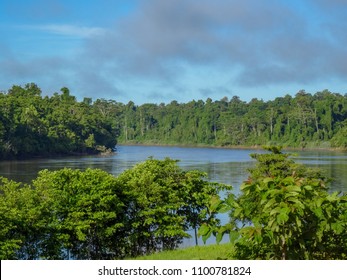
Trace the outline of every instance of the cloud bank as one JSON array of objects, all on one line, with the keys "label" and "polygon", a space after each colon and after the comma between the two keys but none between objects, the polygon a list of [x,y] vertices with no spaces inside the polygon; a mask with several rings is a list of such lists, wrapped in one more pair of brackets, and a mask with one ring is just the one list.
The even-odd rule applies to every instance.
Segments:
[{"label": "cloud bank", "polygon": [[[217,0],[213,1],[203,0],[144,0],[138,2],[138,7],[129,16],[115,20],[113,25],[106,28],[51,24],[41,27],[41,31],[69,36],[75,36],[85,39],[74,57],[64,57],[64,63],[55,65],[57,73],[63,73],[74,86],[88,94],[114,92],[116,97],[128,94],[132,100],[130,89],[142,90],[152,96],[158,96],[158,91],[162,90],[171,96],[175,88],[189,87],[204,96],[212,91],[231,92],[219,84],[212,86],[206,84],[203,78],[198,85],[189,84],[190,76],[194,72],[204,71],[204,77],[208,77],[210,73],[221,73],[219,82],[241,88],[255,88],[279,85],[285,89],[286,85],[295,83],[300,85],[313,84],[322,80],[343,82],[347,74],[347,24],[343,18],[347,13],[347,1],[336,0],[300,1]],[[25,76],[28,66],[18,62],[10,67],[11,59],[6,57],[9,66],[6,70],[8,76]],[[41,58],[30,70],[38,75],[52,65],[52,61],[57,58]]]}]

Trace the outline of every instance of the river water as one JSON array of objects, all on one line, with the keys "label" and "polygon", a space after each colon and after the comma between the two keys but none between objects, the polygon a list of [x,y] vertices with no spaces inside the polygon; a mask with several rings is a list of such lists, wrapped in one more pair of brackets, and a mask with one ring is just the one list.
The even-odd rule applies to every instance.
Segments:
[{"label": "river water", "polygon": [[[105,156],[96,155],[90,156],[66,157],[51,158],[14,161],[0,161],[0,175],[14,180],[28,183],[37,176],[38,171],[44,169],[55,170],[60,169],[65,167],[82,169],[91,168],[99,168],[112,174],[117,175],[139,162],[144,161],[150,157],[158,159],[163,159],[166,157],[179,160],[179,165],[185,170],[191,170],[196,169],[207,172],[209,180],[232,185],[234,194],[239,193],[239,188],[242,182],[247,178],[248,174],[247,169],[254,165],[254,161],[250,157],[250,153],[262,153],[262,150],[237,149],[210,148],[170,147],[164,146],[124,146],[117,147],[117,152],[111,155]],[[329,186],[331,191],[342,191],[347,192],[347,152],[329,151],[320,151],[302,151],[294,152],[298,155],[294,158],[297,162],[303,163],[311,167],[319,167],[325,172],[327,176],[333,179]],[[184,241],[183,247],[194,245],[195,241],[191,239]],[[226,220],[226,215],[220,218]]]}]

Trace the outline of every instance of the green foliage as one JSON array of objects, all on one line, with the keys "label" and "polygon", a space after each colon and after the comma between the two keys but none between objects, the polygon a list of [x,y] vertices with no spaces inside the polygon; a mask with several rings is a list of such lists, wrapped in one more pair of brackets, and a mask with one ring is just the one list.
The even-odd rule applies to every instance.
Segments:
[{"label": "green foliage", "polygon": [[[50,258],[66,258],[63,251],[78,259],[110,259],[125,253],[118,250],[124,241],[121,232],[124,225],[124,220],[125,206],[122,200],[123,192],[113,176],[103,171],[96,169],[88,169],[84,171],[68,169],[59,170],[51,172],[47,170],[40,171],[37,179],[33,181],[33,186],[38,192],[45,193],[45,197],[49,214],[45,219],[49,222],[52,240],[47,240],[46,247],[51,251],[41,257]],[[55,250],[54,254],[51,253]]]},{"label": "green foliage", "polygon": [[211,197],[217,194],[219,190],[218,186],[205,180],[206,174],[198,171],[192,171],[184,172],[177,166],[177,161],[167,158],[163,160],[150,159],[121,174],[117,179],[120,185],[127,189],[127,195],[131,202],[128,207],[128,211],[127,215],[131,221],[128,231],[132,246],[129,251],[130,255],[138,255],[151,253],[162,249],[166,250],[175,248],[181,243],[183,238],[190,236],[185,232],[190,228],[196,228],[207,219],[207,213],[204,211]]},{"label": "green foliage", "polygon": [[[335,193],[329,194],[325,185],[326,178],[318,172],[314,172],[296,164],[277,148],[266,148],[273,153],[251,155],[258,161],[256,167],[250,171],[251,177],[241,185],[241,194],[235,201],[231,196],[219,203],[229,207],[231,222],[221,227],[209,226],[209,230],[220,235],[229,233],[231,242],[235,245],[235,257],[242,259],[345,259],[347,255],[347,195]],[[208,235],[206,226],[199,229],[202,235]]]},{"label": "green foliage", "polygon": [[44,229],[46,225],[42,219],[45,211],[42,208],[41,201],[38,193],[28,186],[17,183],[4,178],[0,178],[0,221],[1,225],[0,234],[0,259],[33,259],[38,257],[39,253],[37,247],[40,243],[39,239],[44,239]]},{"label": "green foliage", "polygon": [[131,102],[123,107],[123,112],[120,116],[119,120],[123,126],[118,140],[123,143],[177,144],[196,145],[214,145],[219,146],[242,145],[248,146],[261,145],[279,145],[304,148],[309,147],[346,147],[346,125],[345,121],[347,117],[347,96],[325,90],[312,95],[302,90],[293,97],[287,95],[268,102],[255,98],[248,102],[242,102],[238,96],[233,96],[230,100],[226,97],[220,100],[212,101],[209,97],[206,101],[200,100],[194,100],[187,103],[180,103],[173,101],[168,104],[145,104],[137,106]]},{"label": "green foliage", "polygon": [[98,153],[97,147],[113,148],[117,142],[128,143],[204,145],[224,146],[237,145],[249,146],[260,145],[279,145],[304,148],[321,146],[326,148],[335,147],[346,148],[347,96],[325,90],[312,95],[302,90],[293,97],[287,95],[268,102],[255,98],[248,102],[241,101],[238,96],[233,96],[230,100],[226,97],[220,100],[213,101],[209,98],[205,101],[200,100],[181,103],[174,101],[168,104],[148,104],[136,105],[131,101],[125,104],[110,100],[99,99],[94,102],[89,98],[85,98],[79,103],[66,87],[62,88],[60,93],[55,93],[50,97],[42,97],[39,87],[32,83],[23,87],[14,86],[5,93],[0,93],[0,158],[26,157],[36,155],[86,153]]},{"label": "green foliage", "polygon": [[332,141],[333,146],[338,147],[342,147],[347,148],[347,120],[345,120],[342,122],[342,126],[337,132],[337,133],[333,136]]},{"label": "green foliage", "polygon": [[34,84],[28,84],[24,87],[14,86],[6,93],[0,93],[0,159],[17,158],[57,154],[92,153],[98,153],[97,146],[104,146],[108,149],[112,148],[116,145],[119,128],[117,124],[116,114],[110,113],[106,115],[101,113],[103,109],[104,104],[100,102],[91,103],[81,102],[77,102],[75,97],[71,95],[67,88],[61,88],[61,94],[56,93],[50,97],[42,97],[40,89]]},{"label": "green foliage", "polygon": [[1,225],[0,234],[0,259],[14,258],[15,254],[13,253],[20,248],[22,243],[21,239],[17,235],[13,235],[13,232],[17,230],[17,225],[20,224],[20,209],[19,209],[21,200],[18,196],[17,192],[20,184],[10,181],[5,178],[0,178],[0,194],[1,192],[0,201],[0,221]]},{"label": "green foliage", "polygon": [[213,218],[213,214],[208,215],[206,210],[210,199],[218,193],[220,189],[227,189],[227,186],[211,183],[206,180],[206,174],[198,171],[183,171],[177,166],[177,161],[168,158],[164,160],[150,159],[133,167],[117,177],[97,169],[75,170],[66,168],[58,171],[42,170],[31,185],[24,185],[0,177],[0,220],[2,227],[0,231],[0,259],[114,259],[147,254],[163,250],[176,248],[187,235],[186,231],[191,228],[197,228],[209,219]]}]

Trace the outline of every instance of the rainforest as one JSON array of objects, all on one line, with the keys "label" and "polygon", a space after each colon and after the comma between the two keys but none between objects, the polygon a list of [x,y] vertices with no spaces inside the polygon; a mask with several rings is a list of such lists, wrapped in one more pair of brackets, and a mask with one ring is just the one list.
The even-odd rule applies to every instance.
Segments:
[{"label": "rainforest", "polygon": [[[204,172],[197,170],[183,170],[174,159],[166,158],[162,160],[151,158],[135,165],[116,176],[96,168],[83,170],[67,168],[56,170],[41,170],[34,179],[27,183],[19,182],[0,176],[0,259],[121,259],[177,249],[184,238],[189,237],[188,230],[193,230],[195,240],[199,237],[205,242],[213,236],[218,244],[227,235],[232,247],[227,257],[234,259],[345,259],[347,255],[347,197],[345,193],[329,191],[329,178],[320,171],[295,163],[291,154],[283,152],[282,147],[301,148],[347,149],[347,96],[325,90],[312,95],[301,90],[293,97],[289,95],[270,101],[256,99],[246,102],[235,96],[217,101],[200,100],[182,104],[175,101],[170,103],[136,105],[131,101],[126,104],[111,100],[84,98],[81,102],[65,87],[49,96],[43,96],[39,87],[32,83],[24,86],[15,86],[0,95],[0,159],[6,160],[67,155],[110,154],[114,151],[117,143],[203,146],[220,147],[263,147],[264,151],[250,155],[256,164],[240,187],[240,192],[235,194],[231,185],[210,181]],[[223,225],[217,217],[222,213],[228,213],[229,220]]]},{"label": "rainforest", "polygon": [[125,104],[112,100],[84,98],[80,101],[64,86],[59,93],[43,96],[40,88],[36,84],[32,83],[24,86],[14,86],[5,92],[0,92],[0,158],[4,159],[67,154],[102,153],[111,151],[117,143],[138,144],[147,144],[221,146],[226,147],[244,146],[279,145],[296,148],[330,148],[347,149],[347,95],[324,90],[313,95],[302,90],[293,96],[288,95],[267,101],[255,98],[246,103],[237,96],[225,97],[220,100],[193,100],[187,103],[179,103],[175,100],[167,104],[147,104],[136,105],[132,100]]}]

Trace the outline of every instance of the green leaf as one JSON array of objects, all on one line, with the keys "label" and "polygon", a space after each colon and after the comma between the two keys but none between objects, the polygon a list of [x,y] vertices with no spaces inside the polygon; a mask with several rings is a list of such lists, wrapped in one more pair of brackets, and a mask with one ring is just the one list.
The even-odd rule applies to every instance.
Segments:
[{"label": "green leaf", "polygon": [[289,192],[287,193],[286,193],[284,197],[285,199],[289,197],[294,197],[299,195],[299,193],[297,192]]},{"label": "green leaf", "polygon": [[282,180],[283,183],[289,185],[290,184],[294,184],[295,183],[295,179],[291,176],[287,177]]},{"label": "green leaf", "polygon": [[216,236],[216,243],[219,244],[223,237],[224,233],[220,232],[218,232]]},{"label": "green leaf", "polygon": [[276,205],[276,201],[275,198],[273,198],[269,200],[264,207],[264,209],[271,208],[272,208],[275,203]]},{"label": "green leaf", "polygon": [[278,207],[274,208],[274,209],[270,211],[270,216],[272,216],[281,212],[281,208],[279,207]]},{"label": "green leaf", "polygon": [[288,221],[289,217],[287,214],[288,213],[282,212],[278,215],[277,216],[277,223],[281,225],[282,225]]},{"label": "green leaf", "polygon": [[232,209],[230,205],[222,201],[219,205],[218,210],[217,208],[218,212],[219,213],[225,213],[231,210]]},{"label": "green leaf", "polygon": [[314,214],[320,219],[324,219],[325,218],[323,212],[321,208],[317,208],[313,209]]},{"label": "green leaf", "polygon": [[202,236],[202,240],[204,243],[205,245],[207,240],[210,236],[211,236],[212,232],[213,231],[209,231],[207,234]]},{"label": "green leaf", "polygon": [[244,182],[244,183],[241,184],[240,189],[240,190],[244,192],[246,189],[251,187],[252,185],[252,184]]},{"label": "green leaf", "polygon": [[340,233],[344,232],[345,228],[345,225],[341,222],[335,222],[337,223],[333,223],[331,226],[331,229],[335,231],[336,234],[342,234]]},{"label": "green leaf", "polygon": [[239,208],[235,208],[234,213],[234,217],[238,218],[241,214],[243,211],[243,210],[240,206]]},{"label": "green leaf", "polygon": [[287,192],[293,193],[294,192],[301,192],[301,187],[296,185],[291,185],[286,187]]},{"label": "green leaf", "polygon": [[231,231],[229,234],[229,239],[231,243],[235,243],[235,241],[239,239],[240,235],[237,231]]},{"label": "green leaf", "polygon": [[295,204],[295,206],[296,206],[302,209],[305,209],[305,205],[296,197],[290,197],[286,200],[289,202],[291,202]]},{"label": "green leaf", "polygon": [[210,203],[210,207],[209,208],[212,213],[215,212],[222,202],[220,198],[217,196],[213,196],[211,199]]},{"label": "green leaf", "polygon": [[198,233],[200,236],[204,236],[211,230],[210,227],[205,224],[204,224],[199,228]]}]

